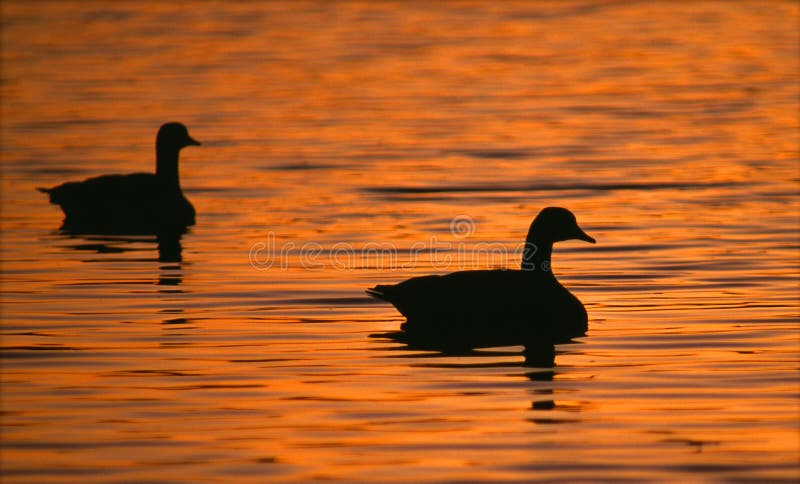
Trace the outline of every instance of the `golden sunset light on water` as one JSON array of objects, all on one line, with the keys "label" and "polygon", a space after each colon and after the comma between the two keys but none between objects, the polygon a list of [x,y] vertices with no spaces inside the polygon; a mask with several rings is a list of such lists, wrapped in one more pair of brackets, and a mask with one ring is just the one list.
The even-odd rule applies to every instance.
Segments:
[{"label": "golden sunset light on water", "polygon": [[4,482],[562,482],[795,482],[800,479],[799,271],[800,267],[800,6],[795,2],[526,2],[102,2],[0,2],[0,194],[0,425],[0,479]]}]

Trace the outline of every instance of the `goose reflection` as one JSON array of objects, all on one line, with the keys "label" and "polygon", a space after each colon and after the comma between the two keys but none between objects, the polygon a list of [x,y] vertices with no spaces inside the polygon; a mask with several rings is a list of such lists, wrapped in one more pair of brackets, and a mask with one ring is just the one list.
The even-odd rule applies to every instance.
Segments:
[{"label": "goose reflection", "polygon": [[521,270],[491,270],[463,271],[441,276],[437,275],[416,277],[394,285],[378,285],[366,291],[370,296],[392,303],[407,319],[401,326],[401,331],[392,334],[391,338],[417,348],[456,352],[477,348],[524,345],[526,362],[531,365],[552,365],[555,357],[555,345],[585,334],[588,320],[586,309],[580,301],[559,283],[552,271],[550,262],[553,243],[573,239],[596,242],[578,226],[575,216],[566,208],[550,207],[542,210],[532,222],[527,236]]},{"label": "goose reflection", "polygon": [[[155,261],[159,263],[156,284],[160,293],[173,293],[184,292],[178,287],[183,283],[182,250],[181,239],[182,233],[161,233],[154,238],[150,236],[128,236],[86,235],[64,234],[65,240],[78,241],[66,245],[66,249],[101,255],[103,257],[83,258],[83,262],[138,262],[145,263],[150,268]],[[132,257],[124,254],[153,252],[153,247],[157,248],[157,258],[150,255],[143,257]],[[125,270],[118,273],[120,282],[126,280]],[[142,280],[138,280],[139,272],[135,274],[137,283],[152,283]]]},{"label": "goose reflection", "polygon": [[[149,250],[137,247],[143,243],[155,243],[158,256],[155,260],[166,263],[182,263],[182,233],[165,233],[156,234],[155,239],[149,236],[114,236],[99,234],[92,235],[86,234],[65,234],[68,239],[82,241],[66,246],[71,249],[99,254],[119,254]],[[150,261],[154,259],[149,258],[133,259],[144,262]],[[130,258],[120,259],[130,261]],[[111,260],[107,257],[102,260]]]},{"label": "goose reflection", "polygon": [[[518,338],[513,339],[490,339],[493,335],[489,334],[484,336],[482,341],[478,342],[473,341],[468,345],[463,341],[456,338],[443,339],[437,335],[429,338],[422,334],[403,331],[382,332],[369,335],[374,338],[388,339],[404,345],[402,349],[406,351],[411,351],[434,352],[444,357],[482,357],[496,355],[506,355],[506,352],[491,352],[484,349],[497,347],[516,346],[522,344]],[[556,344],[551,341],[539,339],[527,343],[522,353],[525,359],[524,367],[551,368],[555,367],[556,349]],[[543,372],[532,372],[531,374],[541,374]]]},{"label": "goose reflection", "polygon": [[157,233],[158,262],[182,262],[182,247],[181,240],[182,234],[175,232],[163,232],[158,234]]},{"label": "goose reflection", "polygon": [[[538,424],[553,424],[573,422],[577,419],[562,417],[561,412],[577,413],[583,410],[583,404],[567,401],[557,401],[555,346],[552,351],[540,347],[538,351],[525,351],[526,358],[524,362],[510,361],[506,358],[513,352],[500,350],[450,350],[406,343],[402,332],[372,334],[372,338],[387,339],[404,344],[390,349],[401,353],[393,357],[408,359],[421,359],[425,362],[410,364],[414,367],[460,369],[466,371],[491,368],[503,368],[516,369],[521,367],[529,369],[520,375],[531,382],[530,394],[536,395],[530,404],[530,410],[534,412],[528,421]],[[578,346],[571,344],[558,347],[558,354],[573,354]],[[550,415],[549,411],[555,411],[556,415]],[[449,360],[457,356],[458,360]]]},{"label": "goose reflection", "polygon": [[[183,283],[182,260],[181,233],[172,233],[162,233],[157,235],[158,261],[164,263],[159,269],[158,286],[178,286]],[[171,289],[164,287],[158,292],[182,292],[177,289]]]}]

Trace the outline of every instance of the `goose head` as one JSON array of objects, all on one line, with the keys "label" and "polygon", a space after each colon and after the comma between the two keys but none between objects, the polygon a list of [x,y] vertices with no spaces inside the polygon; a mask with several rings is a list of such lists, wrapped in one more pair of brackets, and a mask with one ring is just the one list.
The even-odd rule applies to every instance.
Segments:
[{"label": "goose head", "polygon": [[546,271],[550,271],[550,261],[553,244],[557,242],[574,239],[595,243],[595,239],[584,232],[578,225],[574,214],[565,208],[555,207],[549,207],[542,210],[532,222],[526,240],[523,253],[522,270],[531,271],[541,268]]},{"label": "goose head", "polygon": [[575,215],[567,209],[558,207],[547,207],[541,211],[533,221],[528,232],[528,241],[532,242],[547,243],[551,244],[557,242],[574,239],[581,240],[592,243],[596,243],[595,239],[584,232],[578,225]]},{"label": "goose head", "polygon": [[189,135],[188,130],[184,124],[177,122],[169,122],[162,125],[157,133],[156,144],[158,150],[178,151],[187,146],[194,145],[198,146],[202,144]]}]

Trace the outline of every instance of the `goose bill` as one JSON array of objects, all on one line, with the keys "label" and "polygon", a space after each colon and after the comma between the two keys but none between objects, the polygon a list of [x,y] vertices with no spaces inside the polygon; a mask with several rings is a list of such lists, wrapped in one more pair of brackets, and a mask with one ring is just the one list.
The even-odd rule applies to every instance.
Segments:
[{"label": "goose bill", "polygon": [[578,228],[577,234],[576,234],[575,238],[581,240],[594,244],[596,243],[596,240],[592,237],[585,233],[582,229]]}]

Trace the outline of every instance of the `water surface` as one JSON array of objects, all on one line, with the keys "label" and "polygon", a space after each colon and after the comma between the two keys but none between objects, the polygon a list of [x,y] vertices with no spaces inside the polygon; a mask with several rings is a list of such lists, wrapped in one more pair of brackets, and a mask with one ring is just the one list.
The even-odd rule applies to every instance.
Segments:
[{"label": "water surface", "polygon": [[[332,2],[197,2],[170,5],[141,1],[2,3],[2,300],[2,434],[0,469],[6,482],[185,482],[208,481],[480,482],[549,480],[676,481],[796,481],[799,477],[798,213],[798,5],[793,2],[612,3],[608,2]],[[525,367],[518,346],[454,356],[412,350],[379,335],[397,329],[403,319],[390,306],[366,298],[364,288],[417,275],[470,268],[519,266],[518,248],[535,213],[549,205],[569,207],[598,245],[564,242],[554,250],[554,272],[586,304],[591,320],[588,336],[558,347],[555,367]],[[182,151],[182,185],[198,211],[198,223],[181,239],[182,261],[160,261],[153,237],[68,236],[57,231],[62,213],[34,188],[100,174],[152,170],[155,129],[167,120],[182,120],[203,146]],[[500,255],[471,257],[486,242],[508,249]]]}]

